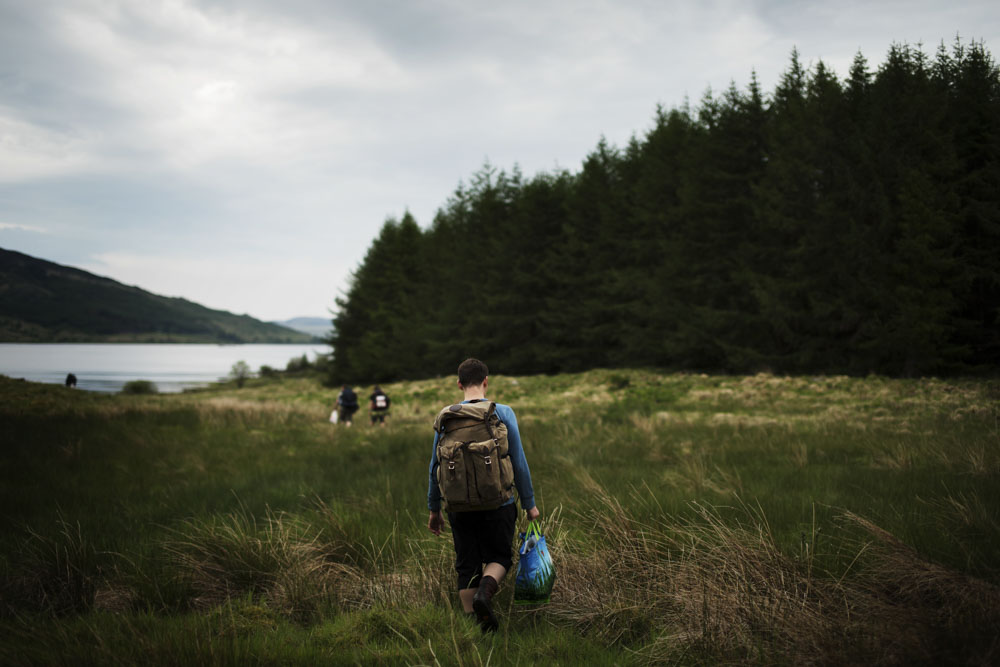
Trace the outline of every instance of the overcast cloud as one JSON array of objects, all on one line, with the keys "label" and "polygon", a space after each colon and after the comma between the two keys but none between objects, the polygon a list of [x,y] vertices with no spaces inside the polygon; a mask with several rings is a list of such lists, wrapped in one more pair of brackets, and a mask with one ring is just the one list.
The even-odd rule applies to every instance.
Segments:
[{"label": "overcast cloud", "polygon": [[805,2],[778,0],[684,2],[635,0],[520,1],[428,0],[371,2],[191,0],[0,0],[0,246],[99,273],[151,291],[269,320],[328,313],[384,221],[410,211],[425,227],[456,186],[487,162],[507,170],[517,163],[526,175],[562,167],[575,171],[602,135],[618,146],[649,128],[655,107],[696,103],[707,88],[744,87],[755,69],[765,90],[771,91],[795,46],[807,64],[821,59],[842,76],[859,49],[876,66],[892,42],[922,43],[931,54],[941,41],[981,39],[995,53],[1000,39],[1000,5],[993,1]]}]

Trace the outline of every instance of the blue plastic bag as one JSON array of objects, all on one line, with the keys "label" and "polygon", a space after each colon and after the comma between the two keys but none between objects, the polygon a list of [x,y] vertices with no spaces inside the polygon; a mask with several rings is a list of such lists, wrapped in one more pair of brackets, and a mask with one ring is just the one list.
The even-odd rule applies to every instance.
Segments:
[{"label": "blue plastic bag", "polygon": [[549,602],[555,578],[555,571],[552,559],[546,544],[544,535],[542,535],[536,522],[532,520],[526,533],[520,533],[521,543],[515,581],[514,600],[515,604],[536,604]]}]

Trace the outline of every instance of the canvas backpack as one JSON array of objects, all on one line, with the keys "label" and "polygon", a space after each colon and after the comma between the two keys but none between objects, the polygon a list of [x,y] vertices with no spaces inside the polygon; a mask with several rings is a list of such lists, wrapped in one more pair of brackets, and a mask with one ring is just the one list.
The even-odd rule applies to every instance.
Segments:
[{"label": "canvas backpack", "polygon": [[343,390],[340,395],[340,403],[343,408],[358,408],[357,395],[349,388]]},{"label": "canvas backpack", "polygon": [[438,463],[437,480],[446,509],[453,512],[485,510],[499,508],[514,496],[513,466],[510,459],[506,425],[502,423],[496,413],[495,402],[480,401],[478,402],[454,404],[443,409],[436,418],[434,428],[438,435],[436,454]]}]

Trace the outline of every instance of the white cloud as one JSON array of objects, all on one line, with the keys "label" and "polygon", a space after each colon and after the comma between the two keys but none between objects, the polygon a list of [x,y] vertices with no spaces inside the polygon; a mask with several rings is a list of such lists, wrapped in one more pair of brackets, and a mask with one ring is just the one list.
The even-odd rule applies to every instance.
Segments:
[{"label": "white cloud", "polygon": [[10,109],[0,108],[0,183],[17,183],[83,171],[95,166],[92,154],[94,138],[52,130],[17,118]]},{"label": "white cloud", "polygon": [[[978,0],[875,3],[847,0],[835,6],[777,0],[617,0],[469,2],[464,0],[354,2],[350,0],[8,0],[0,11],[0,187],[0,231],[40,256],[69,264],[91,256],[90,270],[149,289],[264,318],[324,313],[388,215],[400,216],[406,206],[425,225],[457,185],[488,160],[504,169],[518,162],[526,175],[560,166],[575,171],[602,134],[619,145],[649,126],[657,102],[669,107],[698,99],[707,87],[745,86],[755,68],[765,91],[771,91],[796,44],[806,64],[822,58],[842,75],[859,47],[875,66],[891,42],[964,38],[1000,39],[1000,12]],[[51,231],[43,237],[20,233],[33,228]]]},{"label": "white cloud", "polygon": [[302,153],[357,140],[359,134],[330,109],[323,113],[282,100],[297,91],[328,89],[348,94],[401,89],[407,84],[393,60],[347,23],[334,33],[320,32],[308,25],[267,16],[203,10],[192,2],[177,1],[158,3],[110,2],[73,4],[61,10],[55,23],[57,34],[96,75],[96,89],[91,92],[124,113],[126,121],[109,140],[123,145],[138,141],[171,168],[181,170],[227,160],[278,166],[296,160]]},{"label": "white cloud", "polygon": [[15,223],[0,222],[0,231],[19,231],[37,234],[49,234],[49,231],[41,227],[30,225],[26,225]]}]

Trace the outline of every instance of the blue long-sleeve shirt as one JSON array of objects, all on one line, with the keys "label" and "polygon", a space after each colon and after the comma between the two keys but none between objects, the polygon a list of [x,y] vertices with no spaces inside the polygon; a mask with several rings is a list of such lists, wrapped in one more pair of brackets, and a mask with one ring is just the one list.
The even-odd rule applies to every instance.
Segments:
[{"label": "blue long-sleeve shirt", "polygon": [[[501,422],[507,426],[508,451],[513,468],[514,482],[523,509],[528,510],[535,506],[530,471],[525,456],[519,433],[517,420],[513,409],[506,405],[497,403],[495,412]],[[436,453],[437,443],[440,435],[435,431],[429,469],[428,506],[429,510],[436,512],[441,510],[441,496],[436,477],[436,471],[438,464]],[[512,497],[505,505],[509,505],[516,500]],[[463,403],[476,402],[472,401],[463,401]]]}]

